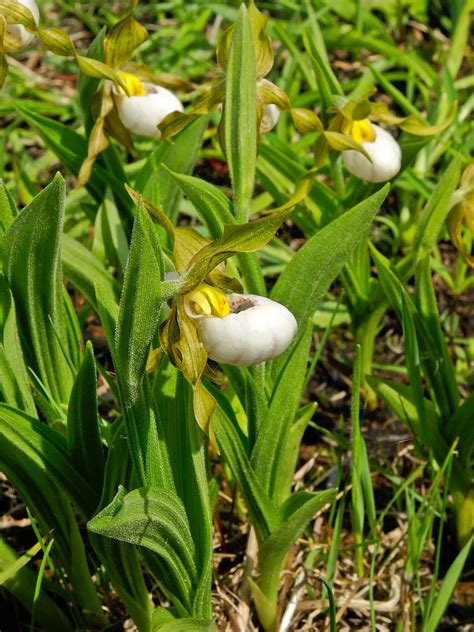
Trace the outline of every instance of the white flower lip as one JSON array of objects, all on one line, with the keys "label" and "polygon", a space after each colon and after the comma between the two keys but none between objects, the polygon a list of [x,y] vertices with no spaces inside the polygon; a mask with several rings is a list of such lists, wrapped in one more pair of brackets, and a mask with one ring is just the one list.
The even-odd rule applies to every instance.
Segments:
[{"label": "white flower lip", "polygon": [[297,322],[293,315],[286,307],[270,299],[256,295],[230,294],[226,296],[230,304],[231,313],[221,318],[214,316],[193,316],[198,324],[203,344],[210,358],[218,362],[240,366],[254,365],[277,356],[284,352],[289,346],[297,332]]},{"label": "white flower lip", "polygon": [[361,179],[375,183],[388,181],[398,173],[401,167],[401,158],[402,156],[400,146],[389,132],[377,125],[370,123],[376,135],[374,142],[362,142],[361,144],[372,159],[372,163],[362,154],[354,150],[347,150],[342,152],[342,159],[349,172]]},{"label": "white flower lip", "polygon": [[165,88],[151,84],[144,83],[145,95],[141,96],[127,96],[119,94],[115,91],[117,105],[119,116],[124,126],[130,131],[135,134],[148,137],[160,137],[160,131],[157,127],[166,116],[174,111],[184,112],[183,106],[177,97],[170,91]]},{"label": "white flower lip", "polygon": [[[18,51],[30,45],[35,37],[34,33],[30,33],[22,24],[9,24],[6,29],[6,35],[9,41],[11,53],[12,52]],[[34,0],[16,0],[17,3],[27,8],[31,12],[35,22],[38,26],[40,16],[38,6]]]}]

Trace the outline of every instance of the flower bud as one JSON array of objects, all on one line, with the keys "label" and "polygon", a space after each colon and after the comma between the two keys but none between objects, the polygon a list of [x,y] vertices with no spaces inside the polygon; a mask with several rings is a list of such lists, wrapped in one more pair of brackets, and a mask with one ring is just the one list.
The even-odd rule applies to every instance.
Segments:
[{"label": "flower bud", "polygon": [[[374,183],[387,181],[394,177],[399,171],[401,166],[401,149],[397,142],[389,132],[382,128],[367,121],[355,121],[350,134],[360,143],[372,160],[372,163],[361,153],[355,150],[347,150],[342,152],[342,159],[349,172],[361,179]],[[374,134],[374,139],[369,141],[371,130]],[[367,125],[371,126],[368,131]]]},{"label": "flower bud", "polygon": [[171,92],[163,87],[147,83],[143,84],[135,77],[131,79],[128,73],[121,73],[131,96],[125,95],[121,89],[115,89],[116,101],[120,119],[124,126],[131,132],[138,135],[150,137],[160,137],[158,126],[167,115],[175,111],[183,112],[183,106],[177,97]]},{"label": "flower bud", "polygon": [[193,317],[197,322],[203,344],[210,358],[218,362],[240,366],[245,366],[257,364],[277,356],[284,352],[289,346],[297,332],[297,322],[291,312],[284,306],[267,298],[255,295],[230,294],[226,296],[231,312],[221,317],[212,315],[202,315],[194,313]]},{"label": "flower bud", "polygon": [[[21,24],[8,24],[4,36],[4,47],[7,52],[16,52],[30,45],[35,38],[35,34],[30,32]],[[30,11],[37,26],[39,22],[39,10],[35,0],[13,0]]]}]

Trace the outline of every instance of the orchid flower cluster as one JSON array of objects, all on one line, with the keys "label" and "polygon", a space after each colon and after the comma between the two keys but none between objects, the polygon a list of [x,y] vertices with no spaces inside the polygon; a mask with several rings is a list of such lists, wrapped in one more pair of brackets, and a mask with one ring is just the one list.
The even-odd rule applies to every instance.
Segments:
[{"label": "orchid flower cluster", "polygon": [[[96,120],[90,134],[88,155],[79,172],[79,185],[88,182],[96,156],[108,146],[107,131],[133,153],[132,134],[148,137],[170,139],[196,117],[205,114],[220,105],[225,110],[225,85],[233,25],[223,34],[217,49],[217,61],[224,76],[202,92],[189,111],[185,112],[182,103],[169,88],[190,91],[195,87],[173,75],[155,75],[147,68],[130,64],[130,56],[148,37],[146,30],[132,15],[134,1],[126,16],[114,26],[104,41],[104,63],[78,56],[67,35],[56,29],[39,29],[39,10],[33,0],[16,0],[8,5],[2,0],[0,6],[3,16],[3,49],[11,53],[31,44],[36,32],[46,47],[59,54],[74,55],[83,71],[105,79],[95,98]],[[162,329],[162,346],[202,395],[199,385],[207,358],[228,364],[247,365],[263,362],[286,351],[296,333],[296,320],[285,307],[263,297],[232,292],[227,294],[218,286],[199,278],[174,304],[169,318]],[[376,183],[386,181],[396,176],[402,166],[402,153],[399,144],[387,130],[375,123],[395,124],[411,134],[429,135],[437,132],[450,123],[450,118],[440,126],[429,127],[411,117],[401,118],[392,115],[384,103],[370,102],[368,98],[353,100],[337,95],[329,112],[332,117],[326,130],[314,111],[302,108],[292,108],[288,96],[266,77],[275,63],[272,43],[265,31],[267,19],[250,0],[248,10],[256,56],[257,82],[257,134],[265,134],[275,127],[282,112],[289,112],[299,133],[317,132],[318,136],[315,146],[315,170],[321,165],[329,150],[339,151],[348,171],[363,180]],[[182,331],[203,350],[205,358],[198,368],[187,366],[182,349]],[[222,115],[218,133],[223,151],[225,146]],[[209,418],[198,413],[197,418]]]}]

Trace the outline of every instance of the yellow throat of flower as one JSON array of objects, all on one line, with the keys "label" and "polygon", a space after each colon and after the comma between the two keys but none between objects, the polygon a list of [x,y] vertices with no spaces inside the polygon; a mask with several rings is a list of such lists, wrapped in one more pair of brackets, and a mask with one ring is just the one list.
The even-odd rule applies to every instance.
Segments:
[{"label": "yellow throat of flower", "polygon": [[187,302],[191,304],[193,310],[196,315],[216,316],[221,318],[230,314],[230,305],[223,291],[215,287],[209,285],[205,283],[201,283],[196,289],[186,295]]},{"label": "yellow throat of flower", "polygon": [[375,141],[376,134],[368,119],[354,121],[346,119],[342,126],[342,131],[343,133],[351,136],[358,143]]},{"label": "yellow throat of flower", "polygon": [[[138,77],[130,73],[124,72],[120,72],[119,75],[126,87],[127,88],[128,96],[144,96],[145,94],[144,86]],[[119,87],[119,92],[124,96],[126,96],[124,90]]]}]

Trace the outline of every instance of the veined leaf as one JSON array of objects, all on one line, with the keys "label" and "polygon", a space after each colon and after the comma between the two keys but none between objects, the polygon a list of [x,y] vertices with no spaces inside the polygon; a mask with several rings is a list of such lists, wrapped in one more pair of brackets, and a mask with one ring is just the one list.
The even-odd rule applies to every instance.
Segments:
[{"label": "veined leaf", "polygon": [[88,528],[95,533],[140,546],[157,555],[164,561],[168,570],[169,577],[159,579],[169,585],[174,584],[174,590],[191,611],[191,595],[197,580],[197,572],[195,560],[195,548],[185,510],[178,496],[171,491],[153,487],[142,487],[127,494],[122,487],[111,504],[96,515],[88,524]]},{"label": "veined leaf", "polygon": [[440,231],[451,207],[450,204],[452,196],[460,179],[461,157],[461,153],[452,160],[451,164],[441,177],[430,198],[420,218],[417,223],[414,241],[414,251],[415,257],[418,261],[425,258],[430,252],[432,248],[436,243]]},{"label": "veined leaf", "polygon": [[179,371],[164,356],[154,383],[154,397],[158,413],[161,417],[177,492],[183,503],[189,520],[191,532],[196,549],[196,562],[199,578],[193,602],[193,615],[205,618],[212,617],[210,596],[212,576],[211,572],[212,554],[212,513],[210,505],[208,478],[206,469],[207,445],[203,434],[196,423],[193,411],[193,393],[191,385],[187,382],[183,374]]},{"label": "veined leaf", "polygon": [[104,455],[99,432],[96,389],[97,383],[95,363],[92,344],[88,341],[84,354],[83,360],[72,389],[68,409],[68,444],[72,462],[77,469],[99,494],[102,490],[104,471]]},{"label": "veined leaf", "polygon": [[151,344],[158,328],[162,302],[161,283],[163,272],[160,246],[155,226],[141,204],[138,205],[123,287],[115,335],[113,358],[117,375],[121,403],[126,424],[131,456],[136,469],[135,473],[140,483],[172,485],[172,476],[165,447],[158,435],[159,420],[150,407],[150,397],[146,373],[146,364]]},{"label": "veined leaf", "polygon": [[308,357],[312,336],[312,323],[308,323],[304,330],[300,334],[299,338],[275,382],[268,412],[262,420],[258,433],[256,443],[250,459],[260,484],[277,505],[282,491],[277,485],[282,462],[287,460],[288,456],[287,449],[291,429],[302,395],[305,380]]},{"label": "veined leaf", "polygon": [[[89,532],[89,538],[99,558],[105,567],[112,583],[140,632],[150,632],[152,605],[144,579],[141,562],[136,545],[124,542],[104,536]],[[123,436],[123,419],[118,419],[112,426],[107,457],[103,490],[99,510],[104,509],[113,499],[119,486],[128,484],[130,480],[132,467],[127,442]]]},{"label": "veined leaf", "polygon": [[230,200],[217,187],[210,183],[195,177],[174,172],[165,165],[163,165],[162,169],[166,170],[171,178],[176,181],[181,190],[189,199],[206,225],[212,238],[215,239],[219,238],[222,234],[225,224],[233,224],[235,221]]},{"label": "veined leaf", "polygon": [[243,3],[240,8],[237,20],[232,31],[231,42],[226,73],[226,90],[224,110],[225,150],[228,162],[232,184],[236,216],[239,223],[248,221],[250,209],[250,202],[253,192],[255,175],[257,146],[256,65],[255,51],[252,32],[246,7]]},{"label": "veined leaf", "polygon": [[[38,133],[45,144],[74,175],[78,175],[82,164],[87,156],[87,141],[67,126],[59,122],[32,112],[16,101],[15,108],[32,129]],[[110,171],[96,163],[93,168],[91,177],[86,187],[97,202],[101,202],[108,187],[112,188],[118,206],[125,225],[130,226],[132,222],[132,203],[123,186],[123,180],[118,177],[116,167]]]},{"label": "veined leaf", "polygon": [[85,247],[81,243],[65,234],[63,234],[61,244],[61,254],[64,274],[71,282],[74,287],[81,293],[96,312],[98,311],[94,286],[96,284],[101,287],[102,292],[114,300],[117,300],[120,294],[120,286],[114,277],[109,273],[100,260]]},{"label": "veined leaf", "polygon": [[252,522],[259,542],[264,542],[275,526],[276,522],[276,510],[272,502],[263,489],[248,459],[238,434],[231,421],[219,406],[213,418],[213,426],[219,447],[233,474],[238,483],[250,512],[252,516]]},{"label": "veined leaf", "polygon": [[276,231],[284,220],[291,214],[292,206],[290,207],[283,207],[267,216],[246,224],[240,224],[226,225],[222,236],[218,239],[199,251],[190,262],[181,287],[181,292],[186,293],[195,287],[220,263],[234,254],[252,252],[257,250],[270,241]]},{"label": "veined leaf", "polygon": [[[390,185],[386,185],[368,198],[330,223],[308,240],[288,264],[275,285],[271,294],[271,298],[285,305],[294,315],[300,324],[311,318],[319,302],[343,266],[349,259],[355,248],[368,233],[371,223],[387,194]],[[277,360],[273,362],[272,374],[276,375],[286,361],[288,351]]]},{"label": "veined leaf", "polygon": [[321,510],[325,505],[332,502],[336,495],[336,490],[332,489],[323,492],[311,493],[302,491],[292,495],[279,509],[278,513],[281,523],[260,546],[258,555],[260,570],[260,577],[257,583],[251,581],[251,586],[255,599],[259,617],[265,629],[272,630],[276,620],[279,579],[289,552],[294,543],[317,511]]},{"label": "veined leaf", "polygon": [[65,340],[64,311],[62,292],[62,274],[60,258],[60,238],[63,224],[65,187],[62,177],[58,174],[55,178],[20,214],[4,236],[5,272],[14,297],[20,328],[20,334],[28,363],[37,373],[57,402],[67,403],[72,383],[72,372],[66,361],[59,340]]},{"label": "veined leaf", "polygon": [[160,165],[166,165],[171,171],[181,174],[187,174],[191,173],[195,165],[202,142],[202,138],[207,122],[207,117],[200,117],[197,121],[193,122],[174,139],[172,144],[162,142],[150,156],[142,168],[135,181],[134,188],[143,194],[144,198],[150,201],[155,206],[160,208],[175,222],[178,214],[181,195],[180,189],[177,183]]},{"label": "veined leaf", "polygon": [[[88,567],[84,547],[73,511],[57,484],[61,484],[83,515],[91,515],[96,502],[93,491],[72,469],[66,449],[63,454],[57,444],[66,442],[61,436],[37,420],[31,420],[22,413],[1,405],[0,454],[0,467],[35,516],[43,532],[54,531],[55,545],[55,553],[75,589],[74,595],[81,607],[100,615],[101,607]],[[35,429],[31,431],[30,425],[34,423]]]},{"label": "veined leaf", "polygon": [[70,459],[66,440],[58,433],[42,422],[6,405],[0,404],[0,433],[4,441],[15,447],[18,457],[22,455],[35,463],[49,480],[58,484],[84,516],[91,516],[98,503],[99,495],[73,466]]},{"label": "veined leaf", "polygon": [[14,202],[5,186],[4,182],[0,178],[0,234],[6,231],[13,221],[17,214],[17,211]]},{"label": "veined leaf", "polygon": [[4,278],[0,275],[0,294],[3,299],[3,332],[0,324],[0,389],[4,400],[7,404],[20,409],[32,416],[36,416],[36,408],[31,391],[29,378],[20,342],[14,302],[10,291],[6,286]]}]

